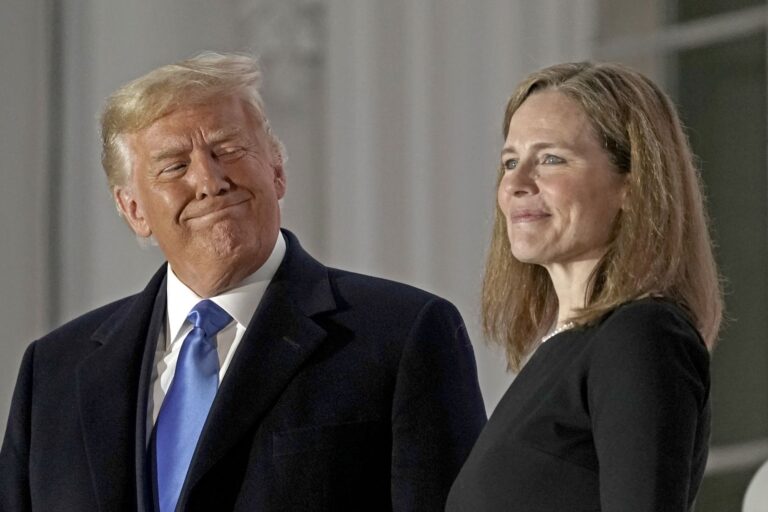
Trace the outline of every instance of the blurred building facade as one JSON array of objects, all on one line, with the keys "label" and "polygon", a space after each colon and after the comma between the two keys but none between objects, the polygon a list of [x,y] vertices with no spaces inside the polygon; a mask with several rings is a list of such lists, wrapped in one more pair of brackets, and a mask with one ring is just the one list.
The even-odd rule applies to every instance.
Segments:
[{"label": "blurred building facade", "polygon": [[155,249],[141,249],[114,211],[99,162],[98,114],[105,97],[119,85],[157,66],[209,49],[259,53],[265,72],[264,96],[273,126],[288,148],[288,193],[283,205],[284,225],[298,234],[306,247],[326,263],[414,283],[452,300],[462,311],[474,340],[487,409],[491,411],[510,381],[499,352],[485,346],[478,325],[480,279],[491,226],[504,102],[518,80],[534,69],[560,61],[588,59],[616,60],[637,67],[664,85],[681,108],[706,183],[719,259],[726,281],[729,320],[713,358],[714,431],[712,456],[697,511],[737,510],[748,479],[768,453],[768,183],[766,168],[766,80],[768,9],[765,0],[537,0],[363,0],[174,0],[123,2],[116,0],[5,0],[0,17],[0,149],[3,183],[0,189],[0,281],[6,293],[0,315],[6,338],[0,345],[0,419],[5,419],[21,352],[32,339],[88,309],[140,289],[163,259]]}]

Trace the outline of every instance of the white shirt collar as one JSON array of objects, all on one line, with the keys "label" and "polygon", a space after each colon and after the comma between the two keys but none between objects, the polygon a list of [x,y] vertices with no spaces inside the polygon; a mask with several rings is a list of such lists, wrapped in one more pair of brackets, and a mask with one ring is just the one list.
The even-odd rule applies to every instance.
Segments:
[{"label": "white shirt collar", "polygon": [[[209,298],[225,310],[243,328],[247,327],[267,287],[283,260],[286,250],[286,245],[283,235],[279,232],[271,254],[264,264],[252,274],[247,277],[237,286],[219,295]],[[167,329],[166,346],[170,345],[177,337],[184,325],[190,311],[202,298],[182,282],[175,274],[168,263],[167,280]]]}]

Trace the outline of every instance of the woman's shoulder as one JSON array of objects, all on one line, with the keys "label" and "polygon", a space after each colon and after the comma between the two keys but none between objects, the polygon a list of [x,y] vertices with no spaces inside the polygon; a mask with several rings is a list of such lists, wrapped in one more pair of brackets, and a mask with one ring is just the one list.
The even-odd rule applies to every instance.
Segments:
[{"label": "woman's shoulder", "polygon": [[689,314],[683,307],[668,299],[659,297],[647,297],[623,304],[607,314],[597,326],[598,333],[613,333],[618,330],[630,334],[649,334],[665,332],[671,330],[675,331],[687,338],[693,338],[703,346],[703,341]]},{"label": "woman's shoulder", "polygon": [[644,322],[649,320],[660,321],[664,320],[673,321],[683,321],[693,328],[690,316],[683,307],[670,299],[662,297],[645,297],[624,303],[616,308],[603,319],[603,323],[620,321],[627,322]]},{"label": "woman's shoulder", "polygon": [[597,396],[611,389],[622,389],[634,397],[657,397],[673,388],[693,389],[700,409],[705,404],[709,386],[709,354],[701,337],[683,308],[666,299],[644,298],[618,307],[596,326],[591,340],[591,355],[589,359],[589,378],[593,392]]},{"label": "woman's shoulder", "polygon": [[656,356],[683,355],[708,360],[708,353],[703,340],[686,310],[672,301],[664,298],[648,297],[623,304],[605,316],[599,324],[594,327],[593,340],[596,350],[609,356],[613,353],[628,353],[645,358]]}]

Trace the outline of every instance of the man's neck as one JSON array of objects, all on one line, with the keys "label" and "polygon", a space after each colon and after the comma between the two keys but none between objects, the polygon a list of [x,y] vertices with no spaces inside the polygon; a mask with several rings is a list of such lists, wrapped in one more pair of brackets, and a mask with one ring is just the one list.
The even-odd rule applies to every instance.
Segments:
[{"label": "man's neck", "polygon": [[283,253],[285,244],[281,233],[278,231],[275,241],[268,250],[262,251],[257,255],[246,255],[240,254],[236,251],[226,257],[211,258],[194,261],[169,261],[170,267],[179,280],[203,299],[219,295],[237,286],[247,278],[260,270],[275,253],[279,240]]}]

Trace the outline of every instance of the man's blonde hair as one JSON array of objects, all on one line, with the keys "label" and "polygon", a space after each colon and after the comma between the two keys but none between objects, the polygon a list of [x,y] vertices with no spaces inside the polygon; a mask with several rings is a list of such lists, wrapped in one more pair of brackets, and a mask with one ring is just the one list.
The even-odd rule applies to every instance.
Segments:
[{"label": "man's blonde hair", "polygon": [[107,176],[110,190],[125,183],[130,174],[130,158],[121,136],[144,129],[160,118],[179,108],[205,103],[217,97],[232,95],[239,96],[258,118],[273,147],[284,161],[284,150],[279,140],[271,133],[259,91],[261,72],[255,58],[244,54],[204,52],[192,58],[158,68],[128,83],[113,93],[108,99],[101,117],[102,153],[102,164]]}]

